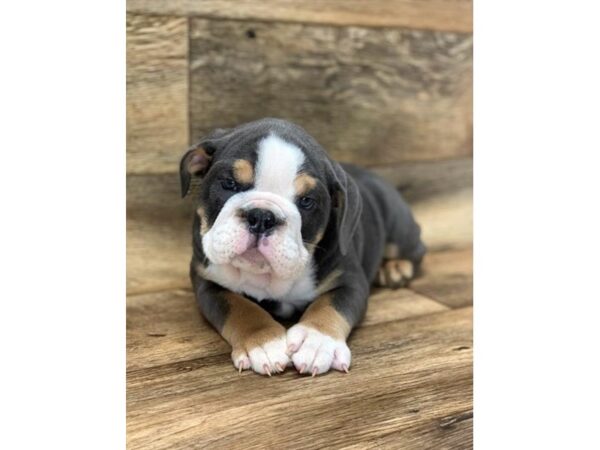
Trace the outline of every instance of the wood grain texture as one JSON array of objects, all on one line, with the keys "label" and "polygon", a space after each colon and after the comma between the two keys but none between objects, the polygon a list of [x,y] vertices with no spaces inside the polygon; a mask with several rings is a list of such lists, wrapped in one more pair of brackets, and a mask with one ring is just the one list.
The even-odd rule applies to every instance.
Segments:
[{"label": "wood grain texture", "polygon": [[193,211],[190,199],[182,200],[180,190],[178,175],[127,175],[127,225],[126,229],[127,267],[127,290],[128,294],[190,286],[189,275],[189,263],[192,253],[192,229]]},{"label": "wood grain texture", "polygon": [[473,188],[473,161],[470,157],[445,160],[413,162],[408,162],[392,165],[370,167],[369,169],[399,189],[406,200],[410,202],[423,201],[441,195],[445,195],[465,189]]},{"label": "wood grain texture", "polygon": [[472,246],[467,248],[435,252],[426,256],[423,266],[424,274],[421,278],[414,280],[410,287],[416,291],[448,306],[454,308],[472,305],[473,301],[473,261]]},{"label": "wood grain texture", "polygon": [[157,167],[169,167],[170,171],[176,170],[175,166],[171,167],[173,157],[186,148],[189,140],[188,113],[188,30],[187,19],[178,17],[146,16],[127,14],[127,173],[151,172]]},{"label": "wood grain texture", "polygon": [[[399,29],[339,28],[329,26],[199,19],[191,18],[190,124],[192,140],[199,139],[215,127],[226,127],[267,116],[282,117],[304,126],[329,152],[335,159],[369,166],[413,160],[429,160],[469,156],[472,152],[472,36],[467,34],[432,32]],[[172,171],[180,154],[174,154],[170,164],[149,162],[154,171]]]},{"label": "wood grain texture", "polygon": [[[358,449],[375,449],[400,448],[408,450],[421,450],[425,448],[440,450],[465,450],[473,448],[473,410],[467,410],[462,412],[451,414],[443,418],[433,421],[427,422],[422,425],[398,432],[394,432],[378,437],[371,441],[363,443],[356,447]],[[399,442],[402,446],[398,447]]]},{"label": "wood grain texture", "polygon": [[412,203],[414,216],[422,229],[422,237],[429,251],[433,251],[451,248],[461,248],[472,244],[473,238],[473,193],[472,188],[466,188],[456,191],[452,191]]},{"label": "wood grain texture", "polygon": [[466,308],[360,328],[351,336],[350,345],[353,351],[353,367],[349,374],[331,373],[317,378],[303,377],[288,369],[283,375],[268,378],[245,372],[241,376],[232,369],[228,353],[129,371],[127,378],[128,387],[127,436],[129,449],[196,448],[343,448],[385,442],[392,448],[444,448],[428,445],[432,443],[468,443],[472,439],[468,419],[472,406],[472,309]]},{"label": "wood grain texture", "polygon": [[200,315],[192,291],[180,289],[132,296],[127,297],[127,370],[135,370],[226,354],[230,347]]},{"label": "wood grain texture", "polygon": [[[178,175],[174,174],[158,175],[128,175],[127,180],[127,293],[132,294],[160,290],[190,287],[188,272],[191,255],[191,225],[194,212],[190,199],[181,200]],[[430,251],[458,247],[470,246],[472,242],[472,189],[462,187],[470,184],[470,178],[462,179],[462,169],[458,171],[459,176],[447,177],[443,173],[447,168],[447,163],[428,163],[427,175],[421,179],[409,177],[409,170],[398,169],[398,173],[407,173],[406,186],[410,193],[409,198],[416,198],[411,203],[418,221],[422,227],[425,241]],[[396,179],[403,183],[404,176]],[[438,176],[438,182],[432,180]]]},{"label": "wood grain texture", "polygon": [[375,27],[396,26],[425,29],[471,32],[472,28],[472,0],[371,0],[367,2],[363,0],[289,0],[285,1],[275,0],[241,2],[234,0],[127,0],[127,11],[140,13],[197,16],[209,18],[244,19],[271,21],[298,22],[343,25],[358,25]]},{"label": "wood grain texture", "polygon": [[441,312],[449,308],[438,302],[434,301],[411,290],[407,289],[389,290],[391,289],[377,289],[373,288],[369,300],[367,312],[361,324],[362,327],[380,324],[392,321],[400,320],[423,315]]}]

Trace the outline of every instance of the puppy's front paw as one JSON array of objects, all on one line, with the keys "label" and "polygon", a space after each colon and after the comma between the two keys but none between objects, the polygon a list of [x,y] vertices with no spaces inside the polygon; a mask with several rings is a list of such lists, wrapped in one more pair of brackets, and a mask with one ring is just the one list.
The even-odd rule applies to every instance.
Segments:
[{"label": "puppy's front paw", "polygon": [[331,368],[341,371],[348,372],[351,361],[351,353],[345,341],[333,338],[313,328],[305,326],[301,324],[296,324],[287,331],[287,342],[288,352],[292,353],[292,361],[297,370],[301,373],[311,373],[313,376],[327,372]]},{"label": "puppy's front paw", "polygon": [[285,331],[278,337],[267,340],[260,334],[265,334],[260,332],[247,337],[243,343],[233,348],[231,356],[235,367],[240,371],[245,370],[250,368],[259,374],[271,376],[271,374],[283,372],[290,361],[289,357],[286,352],[287,347]]}]

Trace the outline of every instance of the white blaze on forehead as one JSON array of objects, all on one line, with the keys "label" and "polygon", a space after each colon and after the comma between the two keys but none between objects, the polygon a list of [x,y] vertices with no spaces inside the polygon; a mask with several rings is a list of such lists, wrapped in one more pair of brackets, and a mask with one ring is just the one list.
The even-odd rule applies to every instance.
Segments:
[{"label": "white blaze on forehead", "polygon": [[273,134],[259,142],[258,151],[258,157],[256,167],[255,190],[260,191],[265,191],[277,194],[290,200],[294,198],[294,180],[305,159],[305,157],[301,149]]}]

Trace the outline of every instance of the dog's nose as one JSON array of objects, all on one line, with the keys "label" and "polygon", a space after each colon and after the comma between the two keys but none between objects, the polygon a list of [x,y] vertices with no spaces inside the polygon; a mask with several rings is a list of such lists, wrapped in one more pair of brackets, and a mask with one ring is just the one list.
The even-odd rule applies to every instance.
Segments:
[{"label": "dog's nose", "polygon": [[256,234],[261,234],[274,228],[277,223],[277,220],[275,216],[271,211],[265,209],[255,208],[250,210],[246,214],[246,218],[249,228],[250,232]]}]

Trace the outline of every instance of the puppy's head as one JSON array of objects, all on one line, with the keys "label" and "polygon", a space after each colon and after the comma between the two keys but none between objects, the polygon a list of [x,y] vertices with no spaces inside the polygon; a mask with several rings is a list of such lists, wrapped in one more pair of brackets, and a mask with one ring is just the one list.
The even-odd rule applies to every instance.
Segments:
[{"label": "puppy's head", "polygon": [[188,194],[192,178],[199,177],[201,181],[197,194],[197,212],[201,220],[200,232],[204,252],[210,263],[231,265],[239,269],[258,274],[272,274],[280,278],[290,279],[303,272],[315,247],[329,227],[334,227],[340,252],[344,254],[348,251],[359,217],[361,205],[357,187],[338,164],[330,160],[319,144],[301,128],[286,121],[275,119],[263,119],[233,128],[216,130],[186,152],[181,161],[180,168],[182,195]]}]

